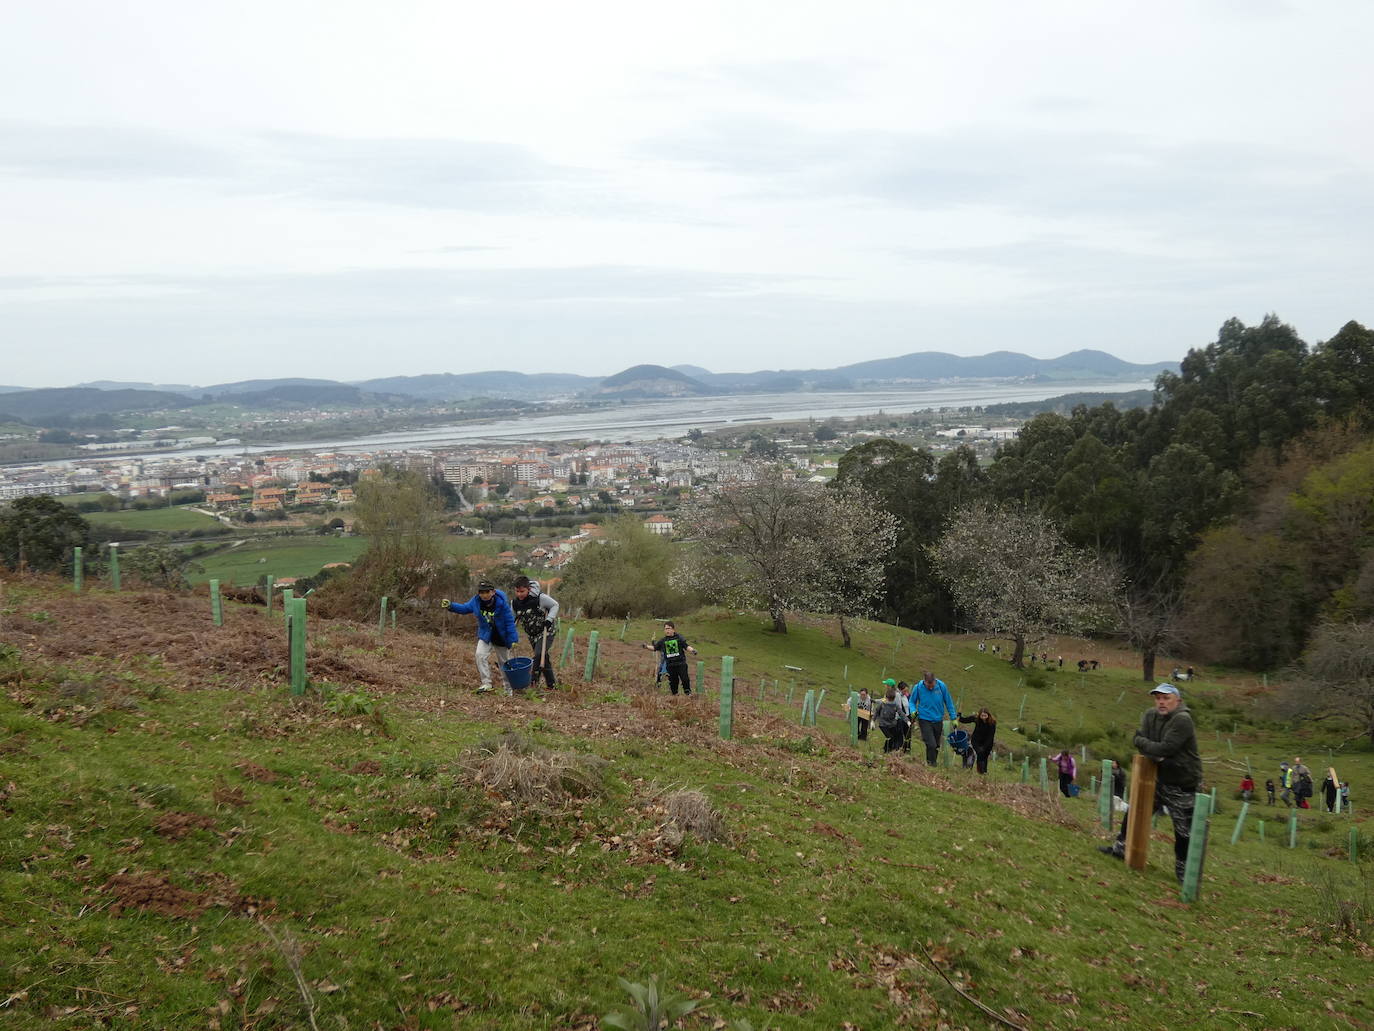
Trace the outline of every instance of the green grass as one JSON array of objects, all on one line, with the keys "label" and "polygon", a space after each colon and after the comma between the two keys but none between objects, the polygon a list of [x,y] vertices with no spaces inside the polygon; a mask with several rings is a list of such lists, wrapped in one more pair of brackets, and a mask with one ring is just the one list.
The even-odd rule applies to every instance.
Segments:
[{"label": "green grass", "polygon": [[92,525],[114,527],[133,530],[168,532],[215,528],[223,525],[214,517],[180,507],[155,509],[89,513],[84,516]]},{"label": "green grass", "polygon": [[[0,966],[7,1027],[298,1027],[310,1025],[293,966],[309,989],[318,1027],[583,1028],[625,1000],[615,981],[666,971],[668,985],[709,998],[708,1014],[685,1025],[707,1029],[715,1017],[783,1029],[990,1026],[930,965],[991,1008],[1031,1027],[1346,1027],[1369,1007],[1368,961],[1335,916],[1344,903],[1369,937],[1373,865],[1326,856],[1349,824],[1305,813],[1299,849],[1249,835],[1230,847],[1231,819],[1215,820],[1202,902],[1185,908],[1160,864],[1138,875],[1095,853],[1094,801],[1047,802],[996,765],[993,798],[964,770],[916,771],[849,747],[836,711],[845,659],[853,682],[872,682],[891,658],[893,631],[864,624],[852,654],[839,649],[823,625],[772,636],[754,617],[707,610],[678,624],[709,661],[708,687],[717,687],[720,654],[736,654],[739,710],[765,708],[794,721],[801,702],[783,703],[788,681],[829,690],[809,747],[782,725],[726,744],[636,734],[642,712],[624,702],[649,665],[619,642],[619,622],[578,623],[577,646],[596,628],[606,643],[598,685],[583,694],[471,710],[485,719],[382,702],[375,717],[338,717],[313,693],[295,706],[270,677],[253,689],[188,686],[157,657],[59,669],[37,652],[0,662],[8,693],[0,703]],[[462,752],[505,725],[530,726],[526,709],[548,716],[534,737],[545,747],[606,760],[605,793],[538,810],[476,789]],[[980,666],[972,645],[901,632],[897,665],[913,674],[929,662],[953,687],[1005,711],[1021,693],[1015,672]],[[665,849],[652,799],[662,788],[699,787],[724,815],[733,839]],[[166,875],[175,886],[228,898],[193,917],[114,909],[110,884],[119,872]],[[1127,676],[1107,672],[1079,687],[1067,679],[1037,694],[1037,714],[1064,723],[1082,705],[1103,719],[1137,719],[1141,700],[1114,702]],[[322,622],[310,627],[320,658],[359,652],[401,656],[443,645],[401,634],[389,646]],[[7,627],[43,610],[58,625],[81,616],[69,594],[9,587]],[[173,813],[210,821],[178,840],[157,829]],[[669,711],[713,726],[712,695]],[[1253,744],[1283,754],[1306,742],[1275,734]],[[407,697],[435,697],[448,685],[415,683]],[[623,728],[603,737],[591,728],[609,715]],[[1370,756],[1348,757],[1358,785]],[[626,643],[649,636],[643,621],[631,624]],[[263,640],[278,644],[279,627],[263,619]],[[251,779],[251,764],[269,770],[276,780]]]},{"label": "green grass", "polygon": [[271,575],[277,578],[309,576],[318,572],[324,565],[334,562],[353,562],[366,550],[367,540],[363,537],[347,537],[304,535],[248,540],[244,543],[195,559],[201,570],[188,576],[193,583],[201,583],[217,577],[222,583],[253,584],[263,575]]}]

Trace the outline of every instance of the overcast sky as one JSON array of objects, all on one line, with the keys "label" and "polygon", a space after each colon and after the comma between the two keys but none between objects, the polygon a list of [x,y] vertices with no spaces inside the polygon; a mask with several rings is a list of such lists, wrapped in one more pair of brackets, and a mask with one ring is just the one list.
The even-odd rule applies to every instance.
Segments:
[{"label": "overcast sky", "polygon": [[606,375],[641,361],[698,364],[715,371],[826,367],[927,349],[974,355],[1005,348],[1044,357],[1092,346],[1134,361],[1176,360],[1234,315],[1251,324],[1272,310],[1314,343],[1352,319],[1373,322],[1374,4],[1364,0],[825,2],[545,3],[46,0],[6,5],[0,51],[0,383],[38,387],[101,379],[203,384],[281,375],[340,379],[497,369]]}]

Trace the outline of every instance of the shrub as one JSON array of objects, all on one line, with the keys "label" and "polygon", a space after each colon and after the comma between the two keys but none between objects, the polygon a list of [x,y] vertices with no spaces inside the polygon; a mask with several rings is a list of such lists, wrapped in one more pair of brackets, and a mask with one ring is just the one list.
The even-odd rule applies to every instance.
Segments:
[{"label": "shrub", "polygon": [[517,734],[507,734],[497,741],[494,747],[480,747],[465,765],[473,781],[500,798],[517,803],[537,806],[557,804],[571,798],[603,797],[607,792],[605,773],[608,763],[598,756],[552,751],[535,746]]}]

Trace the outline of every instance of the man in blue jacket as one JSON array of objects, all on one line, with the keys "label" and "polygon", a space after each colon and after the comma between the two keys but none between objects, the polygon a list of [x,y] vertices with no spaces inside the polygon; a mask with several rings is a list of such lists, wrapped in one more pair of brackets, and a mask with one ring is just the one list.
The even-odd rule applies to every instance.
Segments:
[{"label": "man in blue jacket", "polygon": [[475,655],[478,672],[481,679],[478,693],[492,692],[490,658],[494,651],[498,662],[506,696],[513,693],[503,665],[511,658],[511,649],[519,641],[513,610],[504,593],[496,589],[485,576],[479,580],[476,595],[467,602],[454,602],[444,599],[440,604],[450,612],[475,614],[477,621],[478,642]]},{"label": "man in blue jacket", "polygon": [[943,732],[944,715],[947,710],[950,720],[958,718],[955,706],[945,683],[935,677],[932,671],[926,670],[913,691],[917,721],[926,752],[926,761],[929,766],[936,765]]}]

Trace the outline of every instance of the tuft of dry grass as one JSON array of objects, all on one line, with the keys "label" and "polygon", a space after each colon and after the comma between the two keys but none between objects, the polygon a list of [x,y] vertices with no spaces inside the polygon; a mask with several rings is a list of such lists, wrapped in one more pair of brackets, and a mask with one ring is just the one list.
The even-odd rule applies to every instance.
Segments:
[{"label": "tuft of dry grass", "polygon": [[535,806],[555,806],[569,799],[582,799],[605,796],[607,792],[606,777],[607,762],[598,756],[549,750],[537,747],[518,734],[507,734],[479,749],[465,765],[469,776],[491,794],[509,802]]},{"label": "tuft of dry grass", "polygon": [[666,824],[675,828],[684,835],[691,835],[704,842],[708,842],[725,839],[728,835],[723,817],[706,795],[699,790],[684,789],[670,792],[662,798],[662,805],[666,813]]}]

